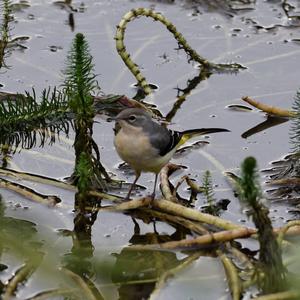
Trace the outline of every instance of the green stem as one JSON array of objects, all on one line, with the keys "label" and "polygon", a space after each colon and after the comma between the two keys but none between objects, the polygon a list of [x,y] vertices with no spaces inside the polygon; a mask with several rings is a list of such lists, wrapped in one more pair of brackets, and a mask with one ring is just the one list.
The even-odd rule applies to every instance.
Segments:
[{"label": "green stem", "polygon": [[143,89],[146,94],[150,94],[152,91],[144,76],[141,73],[137,65],[133,62],[128,53],[124,44],[124,36],[127,24],[131,21],[141,16],[152,17],[155,21],[159,21],[166,26],[167,29],[172,33],[174,37],[178,42],[181,48],[189,55],[190,59],[195,61],[201,64],[205,68],[221,72],[225,69],[235,71],[239,69],[246,68],[238,64],[215,64],[210,62],[206,59],[198,54],[187,42],[183,35],[177,31],[176,27],[167,19],[161,14],[149,9],[141,8],[133,9],[125,14],[118,25],[115,37],[116,41],[116,47],[119,54],[129,69],[138,81],[139,86]]},{"label": "green stem", "polygon": [[217,253],[222,263],[225,270],[229,288],[231,292],[232,298],[233,300],[237,300],[241,299],[242,291],[242,287],[240,279],[238,275],[237,269],[233,263],[221,250],[217,250]]}]

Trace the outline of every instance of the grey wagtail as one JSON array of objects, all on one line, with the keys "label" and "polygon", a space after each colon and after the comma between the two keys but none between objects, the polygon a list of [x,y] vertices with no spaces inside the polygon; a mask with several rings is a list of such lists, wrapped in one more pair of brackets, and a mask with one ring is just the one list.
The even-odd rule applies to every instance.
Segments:
[{"label": "grey wagtail", "polygon": [[181,132],[169,130],[161,125],[154,121],[149,113],[143,109],[139,108],[128,108],[120,112],[116,117],[111,119],[116,121],[115,137],[114,142],[115,147],[119,155],[124,161],[128,163],[135,172],[136,177],[125,199],[128,200],[133,189],[142,172],[150,172],[155,173],[154,189],[151,197],[154,199],[158,175],[160,171],[170,160],[178,148],[188,140],[194,136],[208,134],[218,132],[226,132],[230,130],[219,128],[210,128],[194,129]]}]

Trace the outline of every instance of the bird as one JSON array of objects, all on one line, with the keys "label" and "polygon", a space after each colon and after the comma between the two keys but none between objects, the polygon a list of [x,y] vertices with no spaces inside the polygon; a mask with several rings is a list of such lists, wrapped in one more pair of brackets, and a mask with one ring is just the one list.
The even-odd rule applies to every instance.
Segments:
[{"label": "bird", "polygon": [[129,200],[131,193],[137,182],[142,172],[151,172],[155,174],[154,187],[151,195],[152,201],[155,197],[157,181],[160,170],[170,161],[177,149],[192,137],[207,134],[219,132],[227,132],[230,130],[219,128],[209,128],[193,129],[180,132],[171,130],[160,124],[153,119],[149,112],[141,108],[126,108],[120,112],[117,116],[111,119],[116,122],[115,130],[114,144],[117,152],[121,159],[125,161],[135,171],[135,179],[129,190],[125,200]]}]

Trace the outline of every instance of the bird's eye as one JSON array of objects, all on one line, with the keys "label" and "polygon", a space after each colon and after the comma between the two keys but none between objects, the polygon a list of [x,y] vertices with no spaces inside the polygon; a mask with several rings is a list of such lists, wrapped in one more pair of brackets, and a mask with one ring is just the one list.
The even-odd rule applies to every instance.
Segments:
[{"label": "bird's eye", "polygon": [[136,119],[137,118],[133,115],[131,115],[128,119],[130,120],[128,121],[134,122]]}]

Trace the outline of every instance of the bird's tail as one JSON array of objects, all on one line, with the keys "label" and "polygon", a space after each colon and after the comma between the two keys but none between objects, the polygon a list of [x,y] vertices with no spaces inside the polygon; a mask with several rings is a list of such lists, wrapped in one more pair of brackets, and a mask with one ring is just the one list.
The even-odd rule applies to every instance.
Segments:
[{"label": "bird's tail", "polygon": [[180,133],[182,134],[178,145],[179,146],[180,146],[186,142],[188,140],[196,136],[200,136],[202,135],[214,133],[221,132],[227,132],[231,131],[226,129],[220,128],[202,128],[200,129],[195,129],[187,130]]}]

